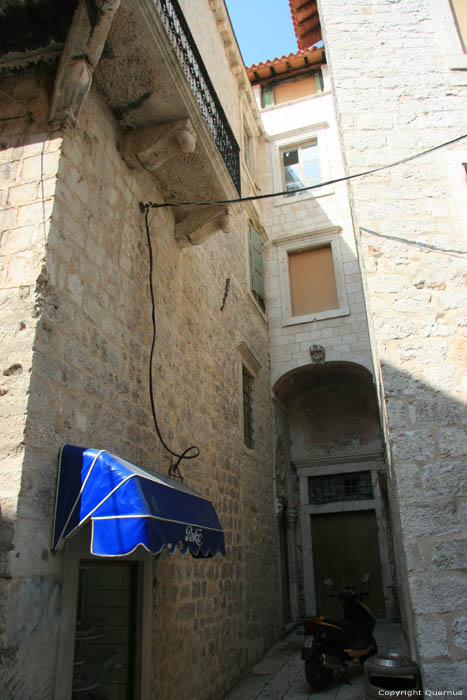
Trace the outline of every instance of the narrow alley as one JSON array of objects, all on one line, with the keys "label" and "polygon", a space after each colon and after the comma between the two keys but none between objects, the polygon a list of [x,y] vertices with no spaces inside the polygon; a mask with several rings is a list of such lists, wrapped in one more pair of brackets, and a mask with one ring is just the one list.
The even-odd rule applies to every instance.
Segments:
[{"label": "narrow alley", "polygon": [[[321,700],[362,700],[364,696],[364,678],[362,668],[358,662],[347,669],[346,676],[347,682],[335,674],[334,679],[324,691],[312,694],[305,678],[304,663],[301,659],[301,649],[304,638],[298,633],[301,627],[295,629],[273,647],[248,673],[223,700],[310,700],[315,698]],[[393,652],[407,654],[406,645],[400,624],[381,621],[376,626],[375,632],[379,653]]]}]

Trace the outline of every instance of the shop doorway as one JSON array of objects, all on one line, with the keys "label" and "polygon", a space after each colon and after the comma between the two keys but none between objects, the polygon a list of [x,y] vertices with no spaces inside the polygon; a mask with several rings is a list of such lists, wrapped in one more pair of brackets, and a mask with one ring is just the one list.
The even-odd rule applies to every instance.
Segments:
[{"label": "shop doorway", "polygon": [[[370,579],[364,588],[371,595],[368,599],[371,611],[379,617],[384,617],[385,611],[383,587],[375,510],[356,510],[347,512],[311,515],[311,532],[317,613],[337,617],[341,617],[341,607],[339,601],[329,596],[329,592],[342,590],[347,585],[359,586],[365,572],[370,572]],[[334,589],[324,585],[325,578],[331,578],[334,582]]]},{"label": "shop doorway", "polygon": [[135,637],[137,610],[137,580],[138,568],[136,562],[111,562],[81,561],[79,569],[79,575],[72,698],[87,700],[130,700],[134,698],[135,682]]}]

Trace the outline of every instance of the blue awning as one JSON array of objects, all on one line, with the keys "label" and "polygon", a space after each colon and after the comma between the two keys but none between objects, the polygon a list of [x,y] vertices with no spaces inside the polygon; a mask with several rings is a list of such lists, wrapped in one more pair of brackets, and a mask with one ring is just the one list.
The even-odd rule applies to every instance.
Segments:
[{"label": "blue awning", "polygon": [[140,545],[156,555],[165,546],[171,553],[178,551],[185,553],[188,549],[193,556],[211,556],[221,552],[225,554],[224,536],[222,528],[212,503],[181,482],[133,464],[106,451],[69,445],[64,445],[61,450],[53,537],[53,549],[60,548],[66,539],[88,522],[92,521],[91,552],[98,556],[112,557],[128,555]]}]

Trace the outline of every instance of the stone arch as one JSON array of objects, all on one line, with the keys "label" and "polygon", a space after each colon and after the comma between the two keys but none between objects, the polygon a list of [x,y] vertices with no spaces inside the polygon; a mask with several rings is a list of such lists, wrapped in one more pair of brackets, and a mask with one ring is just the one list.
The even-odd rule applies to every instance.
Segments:
[{"label": "stone arch", "polygon": [[317,365],[311,364],[294,369],[281,377],[273,387],[274,392],[286,409],[288,415],[291,445],[291,459],[295,463],[308,459],[342,457],[348,454],[360,454],[382,452],[382,436],[376,390],[371,373],[361,365],[345,362],[330,362]]}]

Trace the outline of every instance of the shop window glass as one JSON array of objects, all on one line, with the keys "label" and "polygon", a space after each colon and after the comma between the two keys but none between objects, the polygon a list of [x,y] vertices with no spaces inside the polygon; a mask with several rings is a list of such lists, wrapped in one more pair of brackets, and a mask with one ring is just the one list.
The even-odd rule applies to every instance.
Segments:
[{"label": "shop window glass", "polygon": [[134,649],[136,584],[137,564],[107,563],[98,564],[93,562],[82,562],[79,572],[79,580],[72,699],[79,698],[83,700],[131,700],[134,696]]}]

